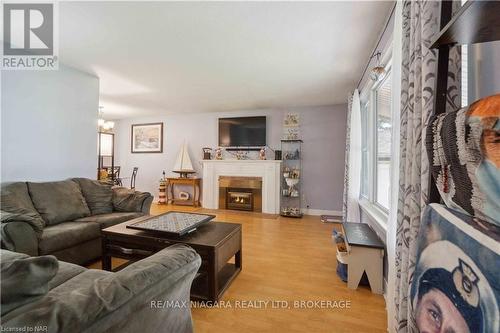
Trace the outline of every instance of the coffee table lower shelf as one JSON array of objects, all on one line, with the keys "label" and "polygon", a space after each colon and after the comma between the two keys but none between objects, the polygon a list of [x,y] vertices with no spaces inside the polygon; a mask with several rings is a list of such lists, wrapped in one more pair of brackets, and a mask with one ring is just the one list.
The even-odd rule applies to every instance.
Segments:
[{"label": "coffee table lower shelf", "polygon": [[207,296],[206,292],[209,288],[209,281],[208,274],[205,272],[199,273],[193,282],[191,290],[191,299],[197,301],[206,301],[211,302],[219,300],[222,296],[226,290],[241,271],[241,268],[235,266],[237,265],[231,263],[227,263],[217,274],[218,295],[217,295],[216,299],[211,298]]}]

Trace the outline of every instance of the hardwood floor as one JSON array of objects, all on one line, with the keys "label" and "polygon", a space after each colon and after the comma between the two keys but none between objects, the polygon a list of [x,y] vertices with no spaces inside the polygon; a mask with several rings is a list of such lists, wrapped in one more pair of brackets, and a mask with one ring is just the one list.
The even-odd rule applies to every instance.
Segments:
[{"label": "hardwood floor", "polygon": [[[153,204],[152,215],[172,210],[207,212],[217,215],[216,221],[241,223],[243,235],[243,269],[224,295],[222,300],[231,304],[233,308],[196,308],[192,310],[196,333],[216,332],[387,332],[386,310],[383,296],[374,294],[366,287],[361,287],[355,291],[348,289],[346,284],[339,279],[336,274],[335,248],[332,244],[330,235],[335,224],[322,224],[317,216],[306,216],[301,219],[284,218],[254,213],[206,210],[199,208],[172,206],[161,206]],[[317,309],[295,308],[294,301],[320,301],[350,301],[350,308],[323,308]],[[259,306],[259,301],[287,301],[290,308],[280,309],[272,308],[269,302],[267,308],[250,308],[251,305]],[[253,301],[245,308],[240,308],[244,301]]]}]

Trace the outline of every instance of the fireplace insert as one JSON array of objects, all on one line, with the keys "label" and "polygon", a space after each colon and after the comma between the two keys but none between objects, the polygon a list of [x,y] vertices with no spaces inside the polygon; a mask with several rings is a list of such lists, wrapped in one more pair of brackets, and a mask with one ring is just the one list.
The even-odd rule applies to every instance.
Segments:
[{"label": "fireplace insert", "polygon": [[253,211],[254,207],[253,192],[251,189],[231,188],[226,188],[226,208],[229,209],[251,211]]}]

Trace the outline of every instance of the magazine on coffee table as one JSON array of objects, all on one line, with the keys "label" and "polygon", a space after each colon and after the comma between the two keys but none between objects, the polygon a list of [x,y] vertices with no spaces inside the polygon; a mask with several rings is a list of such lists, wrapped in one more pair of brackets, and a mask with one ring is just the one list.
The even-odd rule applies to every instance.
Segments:
[{"label": "magazine on coffee table", "polygon": [[213,215],[185,212],[175,212],[171,211],[157,216],[153,216],[144,220],[128,225],[127,228],[129,228],[144,231],[159,233],[177,236],[182,236],[195,230],[200,225],[210,221],[216,217]]}]

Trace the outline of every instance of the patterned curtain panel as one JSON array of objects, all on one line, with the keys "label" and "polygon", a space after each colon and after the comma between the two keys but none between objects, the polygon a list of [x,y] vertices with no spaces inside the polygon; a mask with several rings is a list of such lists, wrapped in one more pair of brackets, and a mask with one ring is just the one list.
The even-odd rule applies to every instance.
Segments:
[{"label": "patterned curtain panel", "polygon": [[345,161],[344,181],[343,204],[342,211],[343,217],[343,222],[347,222],[348,202],[349,180],[349,163],[350,141],[350,125],[352,109],[352,94],[349,94],[348,101],[348,111],[347,115],[346,134],[346,138]]},{"label": "patterned curtain panel", "polygon": [[[403,32],[402,45],[402,66],[400,132],[400,151],[399,192],[397,220],[395,264],[396,268],[395,313],[396,326],[390,331],[405,332],[414,332],[418,331],[412,320],[411,309],[408,297],[415,266],[417,238],[423,210],[428,201],[429,165],[425,148],[425,139],[426,127],[433,112],[437,67],[437,51],[429,49],[432,37],[439,31],[441,1],[404,1],[402,17]],[[451,110],[460,107],[460,52],[458,47],[450,52],[448,83],[447,109]],[[455,1],[454,10],[460,9],[460,1]]]}]

